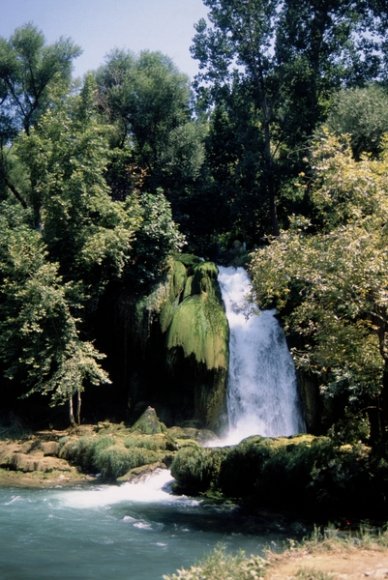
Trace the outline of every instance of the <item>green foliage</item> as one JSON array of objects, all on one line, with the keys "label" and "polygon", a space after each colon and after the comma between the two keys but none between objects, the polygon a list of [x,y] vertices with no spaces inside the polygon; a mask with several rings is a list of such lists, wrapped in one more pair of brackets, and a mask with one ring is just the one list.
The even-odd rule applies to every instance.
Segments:
[{"label": "green foliage", "polygon": [[45,45],[44,35],[31,23],[16,29],[14,33],[9,40],[0,37],[0,91],[2,106],[2,114],[0,118],[0,139],[2,143],[22,128],[28,133],[30,129],[37,121],[48,105],[68,90],[70,84],[72,61],[82,52],[71,40],[63,38],[52,45]]},{"label": "green foliage", "polygon": [[216,450],[197,447],[183,447],[176,455],[171,466],[171,472],[176,481],[178,489],[190,494],[198,494],[206,491],[212,488],[217,480],[223,454],[223,450]]},{"label": "green foliage", "polygon": [[263,464],[273,453],[273,445],[270,440],[257,437],[258,438],[250,438],[242,442],[237,446],[230,449],[227,453],[221,465],[219,474],[218,485],[225,495],[229,497],[238,497],[251,495],[261,475]]},{"label": "green foliage", "polygon": [[111,53],[105,66],[101,67],[97,75],[99,90],[99,99],[105,112],[118,128],[120,137],[119,142],[122,147],[130,143],[134,145],[134,156],[139,167],[145,171],[144,182],[144,189],[154,191],[158,187],[165,185],[171,179],[179,179],[182,174],[186,180],[195,177],[201,162],[200,134],[194,124],[190,123],[189,108],[190,93],[187,76],[180,74],[169,58],[157,52],[144,51],[137,57],[123,51],[116,51]]},{"label": "green foliage", "polygon": [[365,88],[354,88],[340,91],[334,98],[327,122],[330,129],[337,134],[346,134],[350,135],[352,151],[355,158],[359,161],[363,153],[370,153],[376,158],[381,151],[383,134],[388,132],[388,94],[385,88],[376,85],[372,85]]},{"label": "green foliage", "polygon": [[387,509],[383,488],[387,479],[386,466],[380,463],[378,467],[369,449],[358,445],[340,445],[326,437],[301,436],[292,438],[267,439],[259,437],[252,437],[231,448],[182,449],[176,454],[171,469],[180,490],[188,493],[221,492],[223,496],[245,501],[256,507],[267,506],[277,509],[306,510],[310,513],[329,513],[350,510],[365,513]]},{"label": "green foliage", "polygon": [[294,195],[290,183],[305,167],[308,141],[318,124],[325,120],[332,94],[342,86],[357,87],[383,78],[386,70],[384,60],[386,36],[384,12],[375,3],[356,0],[343,3],[309,1],[305,2],[248,0],[204,0],[210,16],[198,22],[191,53],[199,61],[200,71],[194,82],[198,98],[210,119],[210,129],[206,144],[206,165],[208,181],[199,200],[207,208],[199,217],[206,220],[210,230],[222,234],[229,231],[255,245],[267,233],[278,235],[279,223],[287,224],[289,213],[298,208],[309,211],[307,200],[299,195]]},{"label": "green foliage", "polygon": [[[19,134],[12,147],[12,155],[6,155],[7,166],[3,165],[8,195],[15,194],[25,212],[8,203],[2,205],[7,208],[8,229],[17,224],[14,233],[5,234],[5,252],[3,269],[2,306],[3,347],[1,355],[7,377],[26,386],[27,391],[50,395],[52,404],[69,403],[70,420],[74,423],[73,394],[78,396],[78,416],[80,411],[80,395],[86,386],[111,382],[99,363],[104,357],[91,342],[86,327],[86,317],[96,309],[97,301],[109,282],[120,279],[132,257],[131,253],[134,236],[141,222],[140,208],[136,196],[128,197],[123,201],[113,201],[106,179],[106,172],[110,157],[110,127],[101,123],[94,104],[95,82],[89,75],[79,96],[61,100],[51,106],[28,131]],[[14,175],[19,177],[11,184]]]},{"label": "green foliage", "polygon": [[[256,252],[251,263],[255,288],[262,305],[274,304],[281,314],[287,332],[299,338],[294,354],[296,364],[301,368],[317,374],[321,382],[321,390],[324,395],[338,401],[349,414],[353,411],[358,420],[360,410],[370,405],[380,408],[379,399],[383,392],[383,376],[387,361],[386,331],[387,319],[386,289],[388,284],[386,247],[387,243],[387,156],[384,149],[380,160],[363,159],[357,163],[348,148],[329,135],[325,133],[318,141],[312,157],[314,170],[313,180],[309,184],[310,192],[321,227],[316,233],[308,233],[308,223],[296,217],[290,230],[284,232],[267,247]],[[372,438],[380,437],[382,433],[373,432]],[[372,430],[378,428],[371,423]]]},{"label": "green foliage", "polygon": [[16,212],[9,221],[7,215],[10,206],[2,204],[5,211],[0,220],[0,233],[3,242],[0,252],[0,354],[6,376],[24,384],[28,393],[39,392],[51,395],[52,402],[62,404],[78,392],[82,391],[85,383],[99,384],[110,380],[97,362],[103,357],[90,342],[81,340],[78,328],[78,322],[71,312],[71,299],[72,289],[70,284],[65,284],[58,272],[58,264],[51,262],[47,259],[47,250],[39,232],[32,230],[25,223],[17,223]]},{"label": "green foliage", "polygon": [[168,258],[181,250],[185,243],[185,238],[179,231],[172,217],[171,206],[161,190],[154,194],[144,192],[140,197],[140,211],[142,223],[137,233],[133,249],[135,260],[135,265],[131,264],[127,271],[127,275],[134,278],[134,283],[143,289],[155,284],[166,270],[168,263]]},{"label": "green foliage", "polygon": [[110,436],[99,436],[81,437],[74,440],[71,439],[63,442],[60,452],[60,456],[66,459],[70,462],[76,465],[83,471],[90,473],[99,473],[104,480],[109,481],[113,481],[126,474],[129,470],[139,466],[150,464],[160,460],[166,455],[162,445],[151,445],[148,439],[143,439],[110,435]]},{"label": "green foliage", "polygon": [[30,176],[30,188],[23,193],[34,213],[34,225],[39,227],[52,257],[60,262],[62,271],[67,278],[71,278],[83,283],[86,291],[93,286],[94,293],[98,294],[110,278],[120,277],[126,264],[135,232],[139,225],[140,219],[136,199],[129,199],[125,202],[113,202],[105,178],[106,167],[110,156],[107,128],[100,124],[91,110],[89,117],[78,119],[70,109],[61,108],[47,113],[42,117],[39,126],[20,138],[15,147]]}]

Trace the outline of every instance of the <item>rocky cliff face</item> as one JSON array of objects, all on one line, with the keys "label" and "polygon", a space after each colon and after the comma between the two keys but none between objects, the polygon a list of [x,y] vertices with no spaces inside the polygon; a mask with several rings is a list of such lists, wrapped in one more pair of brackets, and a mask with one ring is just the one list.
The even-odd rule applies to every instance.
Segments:
[{"label": "rocky cliff face", "polygon": [[215,430],[221,429],[225,418],[226,385],[228,361],[228,326],[217,282],[217,267],[212,262],[204,262],[194,256],[182,256],[172,261],[164,279],[150,294],[133,296],[129,289],[122,292],[115,302],[112,324],[115,329],[111,349],[113,380],[126,395],[130,418],[134,419],[149,405],[153,406],[162,420],[168,424],[190,424]]}]

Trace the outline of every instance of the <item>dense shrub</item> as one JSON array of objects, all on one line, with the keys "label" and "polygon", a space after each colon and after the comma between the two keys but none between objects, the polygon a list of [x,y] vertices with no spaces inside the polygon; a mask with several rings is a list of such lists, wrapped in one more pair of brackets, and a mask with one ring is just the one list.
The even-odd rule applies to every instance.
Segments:
[{"label": "dense shrub", "polygon": [[374,513],[382,516],[387,507],[385,491],[388,481],[388,466],[382,461],[377,467],[368,447],[358,445],[339,445],[326,437],[300,436],[301,437],[275,439],[252,437],[233,447],[221,449],[182,449],[173,461],[173,473],[181,490],[188,493],[219,491],[226,497],[247,501],[253,506],[303,510],[311,514],[356,513],[363,515]]},{"label": "dense shrub", "polygon": [[105,448],[96,453],[95,458],[95,464],[98,471],[104,480],[114,480],[128,472],[130,469],[155,462],[160,458],[155,451],[151,451],[146,449],[134,448],[128,449],[124,446],[116,445],[111,447]]},{"label": "dense shrub", "polygon": [[263,464],[273,453],[273,446],[270,439],[266,439],[259,437],[252,437],[231,448],[227,452],[220,468],[218,485],[224,494],[230,497],[239,497],[251,495],[256,489],[262,470]]},{"label": "dense shrub", "polygon": [[171,472],[176,481],[177,488],[181,489],[190,494],[197,494],[214,488],[218,480],[219,470],[224,454],[223,450],[195,447],[185,447],[179,451],[175,457],[171,466]]},{"label": "dense shrub", "polygon": [[62,442],[60,457],[64,458],[86,472],[100,474],[102,479],[112,481],[123,475],[133,468],[163,460],[166,444],[162,441],[152,441],[152,437],[116,437],[110,436],[96,437],[90,436]]}]

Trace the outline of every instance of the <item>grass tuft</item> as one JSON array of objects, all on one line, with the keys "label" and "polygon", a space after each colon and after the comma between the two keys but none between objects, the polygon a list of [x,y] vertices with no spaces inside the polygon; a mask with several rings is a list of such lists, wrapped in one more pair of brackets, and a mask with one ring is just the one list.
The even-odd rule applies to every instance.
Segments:
[{"label": "grass tuft", "polygon": [[225,550],[222,546],[217,546],[202,562],[186,570],[182,569],[177,571],[174,575],[163,576],[163,580],[256,580],[263,577],[265,572],[266,564],[265,560],[259,556],[248,556],[242,551],[237,554],[227,554]]}]

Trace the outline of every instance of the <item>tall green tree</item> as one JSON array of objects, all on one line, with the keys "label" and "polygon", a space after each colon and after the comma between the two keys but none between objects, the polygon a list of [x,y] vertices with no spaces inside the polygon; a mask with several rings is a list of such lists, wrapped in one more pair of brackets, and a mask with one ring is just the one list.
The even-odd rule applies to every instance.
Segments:
[{"label": "tall green tree", "polygon": [[33,126],[52,103],[67,95],[71,82],[72,61],[82,52],[70,39],[61,38],[58,42],[51,45],[47,45],[43,34],[32,24],[28,24],[16,30],[9,40],[0,37],[0,189],[5,189],[13,194],[22,205],[27,206],[27,202],[20,193],[13,169],[13,160],[10,154],[10,144],[20,130],[28,134]]},{"label": "tall green tree", "polygon": [[383,134],[388,132],[388,92],[383,86],[375,85],[350,89],[343,89],[334,96],[327,121],[329,128],[338,135],[346,134],[350,136],[353,154],[356,160],[360,160],[362,154],[368,153],[375,157],[379,157]]},{"label": "tall green tree", "polygon": [[174,187],[174,180],[180,182],[183,171],[185,178],[194,179],[201,163],[201,133],[196,130],[191,118],[190,101],[191,97],[188,77],[180,73],[169,58],[160,53],[144,51],[137,57],[123,51],[115,51],[108,57],[106,65],[100,68],[97,74],[99,104],[110,120],[117,125],[117,145],[131,149],[132,163],[143,171],[142,188],[155,192],[158,187]]},{"label": "tall green tree", "polygon": [[133,239],[141,218],[136,198],[132,196],[122,202],[113,200],[105,177],[111,154],[109,126],[100,122],[95,109],[93,94],[95,87],[93,78],[87,78],[83,90],[78,98],[47,112],[42,116],[38,125],[27,134],[22,134],[15,143],[14,149],[27,177],[23,196],[32,210],[33,218],[33,227],[39,230],[53,260],[58,262],[64,279],[77,281],[82,284],[86,296],[98,296],[110,279],[120,277],[129,257]]},{"label": "tall green tree", "polygon": [[[210,111],[226,101],[230,105],[230,92],[244,90],[250,101],[251,126],[256,127],[257,135],[256,194],[267,231],[277,234],[279,229],[278,212],[281,208],[284,183],[302,170],[308,141],[315,128],[326,116],[328,100],[332,92],[342,85],[359,84],[382,77],[384,73],[383,50],[384,37],[380,26],[382,19],[373,2],[358,0],[341,2],[337,0],[298,2],[291,0],[203,0],[209,9],[208,22],[203,18],[197,25],[191,54],[200,62],[200,72],[195,82],[199,99]],[[286,187],[285,202],[290,192]],[[241,142],[242,148],[246,148],[247,142]],[[239,124],[234,130],[238,134]]]},{"label": "tall green tree", "polygon": [[54,98],[67,93],[71,80],[72,62],[82,51],[69,39],[62,38],[53,45],[46,45],[44,35],[31,23],[18,28],[8,40],[0,37],[0,96],[2,108],[1,122],[1,135],[6,136],[10,130],[17,131],[22,129],[27,133]]},{"label": "tall green tree", "polygon": [[[29,395],[37,393],[49,396],[52,405],[68,404],[70,424],[81,421],[81,393],[88,384],[97,385],[110,382],[99,361],[104,358],[90,341],[84,340],[80,331],[80,320],[74,316],[78,306],[75,302],[77,291],[73,284],[64,282],[59,273],[59,264],[49,260],[47,250],[39,232],[30,228],[20,209],[5,202],[1,202],[0,233],[2,241],[0,251],[0,359],[6,378],[23,387],[19,394]],[[78,402],[74,409],[74,399]]]},{"label": "tall green tree", "polygon": [[123,201],[113,201],[105,176],[111,155],[110,138],[112,128],[100,120],[95,104],[95,82],[91,76],[86,78],[79,96],[65,98],[52,104],[28,131],[20,131],[7,155],[13,167],[11,175],[17,184],[19,197],[10,192],[1,209],[6,212],[2,223],[3,259],[0,269],[1,332],[0,357],[6,377],[24,385],[26,393],[50,394],[53,405],[68,402],[70,422],[79,421],[81,410],[81,394],[86,386],[110,382],[100,362],[104,357],[93,344],[88,321],[109,281],[119,280],[130,260],[134,236],[141,222],[140,209],[135,195]]},{"label": "tall green tree", "polygon": [[261,171],[261,187],[264,189],[268,204],[272,233],[278,233],[278,222],[275,199],[276,195],[274,164],[274,157],[272,152],[273,90],[274,57],[271,48],[274,32],[277,4],[276,0],[266,1],[257,0],[224,2],[217,0],[205,0],[205,4],[209,9],[210,27],[203,18],[197,25],[192,52],[200,62],[201,71],[196,83],[204,82],[210,85],[209,97],[216,101],[223,95],[223,86],[231,84],[234,78],[242,82],[248,80],[251,91],[251,100],[261,134],[261,145],[260,154],[262,158]]},{"label": "tall green tree", "polygon": [[342,415],[348,414],[348,423],[358,424],[360,417],[368,416],[371,428],[371,439],[375,443],[384,438],[388,424],[388,332],[387,289],[388,285],[387,236],[387,144],[382,144],[383,152],[380,160],[362,159],[359,163],[354,160],[350,147],[325,131],[315,142],[311,161],[314,169],[308,184],[316,214],[320,217],[320,229],[312,233],[306,220],[297,216],[293,218],[293,226],[253,255],[252,268],[254,283],[260,302],[264,306],[276,306],[284,321],[287,332],[298,338],[298,346],[293,350],[297,365],[308,373],[315,373],[323,396],[334,402]]}]

